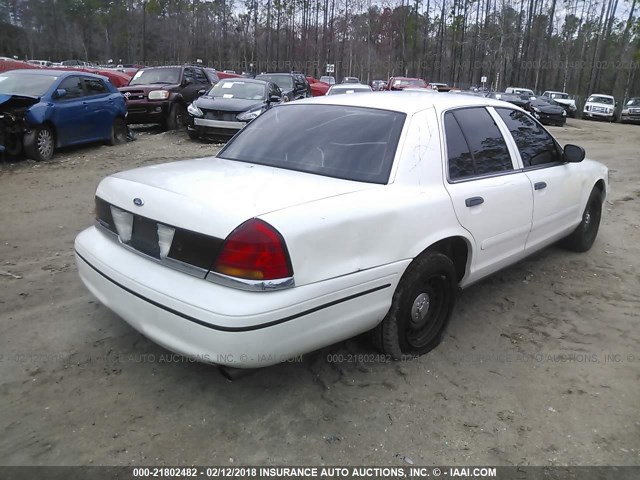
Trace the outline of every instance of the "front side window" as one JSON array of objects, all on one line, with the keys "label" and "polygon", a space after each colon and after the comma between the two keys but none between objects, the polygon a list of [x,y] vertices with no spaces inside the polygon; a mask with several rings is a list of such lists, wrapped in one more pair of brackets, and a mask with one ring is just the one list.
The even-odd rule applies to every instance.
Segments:
[{"label": "front side window", "polygon": [[[457,123],[470,154],[474,170],[470,174],[468,164],[458,170],[450,168],[450,179],[454,180],[468,176],[479,176],[498,173],[513,170],[513,164],[505,141],[498,127],[489,113],[484,107],[459,109],[445,114],[445,132],[447,136],[447,144],[449,144],[449,133],[447,127],[449,123],[455,137],[456,133],[448,116],[453,117]],[[458,149],[465,147],[454,147]]]},{"label": "front side window", "polygon": [[66,90],[66,95],[61,99],[63,100],[77,98],[84,96],[85,92],[83,88],[81,78],[76,76],[72,76],[65,79],[61,82],[58,88]]},{"label": "front side window", "polygon": [[530,116],[520,111],[504,108],[497,108],[495,109],[507,126],[518,148],[525,168],[555,163],[561,161],[560,155],[553,139],[549,133],[539,124],[533,120]]},{"label": "front side window", "polygon": [[246,126],[217,155],[222,158],[355,181],[384,184],[388,182],[403,125],[406,117],[404,113],[371,108],[334,105],[308,104],[286,104],[268,110]]}]

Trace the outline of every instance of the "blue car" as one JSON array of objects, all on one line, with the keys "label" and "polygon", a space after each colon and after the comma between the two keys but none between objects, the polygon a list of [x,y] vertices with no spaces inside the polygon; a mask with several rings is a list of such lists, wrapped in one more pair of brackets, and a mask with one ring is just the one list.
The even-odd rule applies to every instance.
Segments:
[{"label": "blue car", "polygon": [[83,72],[34,69],[30,70],[16,70],[0,73],[0,151],[16,156],[23,147],[27,157],[39,161],[51,159],[55,148],[97,141],[105,141],[113,145],[126,142],[127,136],[126,115],[127,111],[124,96],[104,77]]}]

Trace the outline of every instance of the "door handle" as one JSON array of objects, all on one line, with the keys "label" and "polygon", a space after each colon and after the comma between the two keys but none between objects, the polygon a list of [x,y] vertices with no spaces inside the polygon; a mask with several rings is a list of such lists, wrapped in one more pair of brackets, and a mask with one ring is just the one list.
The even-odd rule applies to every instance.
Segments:
[{"label": "door handle", "polygon": [[465,206],[470,207],[482,204],[485,200],[481,197],[470,197],[472,198],[467,198],[465,201]]},{"label": "door handle", "polygon": [[547,186],[546,182],[536,182],[534,185],[534,189],[537,190],[541,190],[547,187]]}]

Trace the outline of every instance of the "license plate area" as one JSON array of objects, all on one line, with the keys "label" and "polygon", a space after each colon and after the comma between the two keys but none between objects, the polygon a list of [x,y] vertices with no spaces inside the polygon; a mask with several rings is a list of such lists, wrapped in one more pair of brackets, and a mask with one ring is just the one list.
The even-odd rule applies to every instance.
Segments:
[{"label": "license plate area", "polygon": [[143,217],[134,214],[133,221],[133,226],[131,239],[129,243],[131,247],[132,247],[139,251],[155,258],[160,258],[160,251],[158,234],[157,223]]}]

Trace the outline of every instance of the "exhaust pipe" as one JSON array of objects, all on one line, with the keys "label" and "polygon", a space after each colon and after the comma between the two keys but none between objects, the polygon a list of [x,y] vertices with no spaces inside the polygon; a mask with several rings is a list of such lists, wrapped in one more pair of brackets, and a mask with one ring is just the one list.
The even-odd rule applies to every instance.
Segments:
[{"label": "exhaust pipe", "polygon": [[252,369],[236,368],[227,366],[219,365],[218,369],[224,378],[231,382],[238,379],[242,378],[255,373],[257,369]]}]

